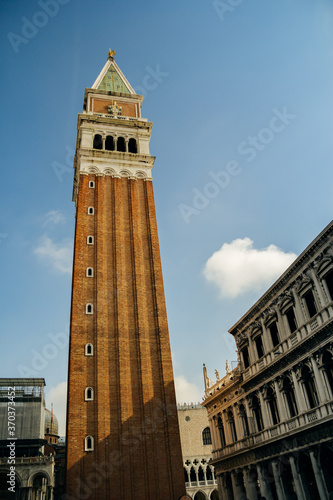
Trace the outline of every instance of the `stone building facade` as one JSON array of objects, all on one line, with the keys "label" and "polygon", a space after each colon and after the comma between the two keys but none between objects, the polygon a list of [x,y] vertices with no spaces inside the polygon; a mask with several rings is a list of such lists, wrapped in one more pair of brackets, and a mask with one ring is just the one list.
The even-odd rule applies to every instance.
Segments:
[{"label": "stone building facade", "polygon": [[333,222],[331,222],[260,299],[230,330],[236,342],[239,359],[238,366],[221,379],[212,384],[204,367],[205,389],[205,398],[202,404],[207,408],[213,443],[213,463],[216,473],[221,500],[258,500],[328,500],[333,498],[333,322]]},{"label": "stone building facade", "polygon": [[[44,389],[45,379],[32,379],[16,378],[12,379],[2,378],[0,383],[0,500],[53,500],[53,494],[55,478],[54,473],[55,466],[54,453],[52,449],[47,449],[47,441],[45,437],[45,410]],[[11,484],[7,481],[13,478],[13,489],[9,490]],[[14,443],[13,447],[8,447],[8,443]]]},{"label": "stone building facade", "polygon": [[177,405],[183,460],[186,490],[187,494],[194,500],[219,500],[215,475],[214,466],[209,463],[212,458],[212,446],[211,433],[208,420],[207,411],[199,404],[187,404]]}]

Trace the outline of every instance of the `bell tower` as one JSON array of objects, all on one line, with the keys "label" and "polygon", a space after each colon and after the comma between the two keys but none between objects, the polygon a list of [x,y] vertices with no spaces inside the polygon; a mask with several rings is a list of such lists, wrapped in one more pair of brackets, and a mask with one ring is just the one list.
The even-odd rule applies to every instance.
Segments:
[{"label": "bell tower", "polygon": [[185,493],[185,489],[169,339],[151,174],[155,158],[150,155],[149,146],[152,123],[141,117],[142,96],[137,95],[115,62],[114,53],[110,51],[105,65],[93,86],[85,91],[83,112],[78,115],[76,155],[74,160],[75,174],[73,197],[76,209],[69,362],[67,417],[67,458],[66,499],[111,500],[177,500]]}]

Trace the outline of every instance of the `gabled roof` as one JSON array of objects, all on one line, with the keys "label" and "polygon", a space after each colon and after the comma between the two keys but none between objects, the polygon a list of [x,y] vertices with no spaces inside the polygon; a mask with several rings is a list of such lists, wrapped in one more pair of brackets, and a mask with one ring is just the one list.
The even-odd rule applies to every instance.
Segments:
[{"label": "gabled roof", "polygon": [[100,90],[116,92],[135,95],[136,93],[116,63],[113,57],[109,56],[107,61],[99,75],[91,88]]}]

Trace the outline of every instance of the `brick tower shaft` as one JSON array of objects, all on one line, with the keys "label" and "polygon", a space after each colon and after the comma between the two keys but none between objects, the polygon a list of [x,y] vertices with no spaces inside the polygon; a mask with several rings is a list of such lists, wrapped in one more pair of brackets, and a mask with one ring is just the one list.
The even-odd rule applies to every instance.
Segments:
[{"label": "brick tower shaft", "polygon": [[154,158],[149,155],[149,141],[152,124],[141,117],[142,97],[136,94],[116,64],[113,57],[109,56],[107,63],[91,89],[86,89],[84,111],[79,115],[77,147],[75,161],[74,199],[76,203],[76,213],[69,366],[67,425],[67,469],[66,490],[68,499],[143,499],[178,500],[185,492],[171,357],[151,174]]}]

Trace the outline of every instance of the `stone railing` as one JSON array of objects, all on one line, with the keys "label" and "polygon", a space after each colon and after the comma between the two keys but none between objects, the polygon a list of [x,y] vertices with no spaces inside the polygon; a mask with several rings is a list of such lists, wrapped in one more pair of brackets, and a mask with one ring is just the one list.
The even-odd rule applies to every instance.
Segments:
[{"label": "stone railing", "polygon": [[[16,457],[15,460],[15,465],[28,465],[26,464],[33,465],[46,465],[50,464],[54,462],[54,456],[50,455],[52,456],[48,456],[26,457]],[[4,457],[0,458],[0,465],[8,465],[8,459],[7,457]]]},{"label": "stone railing", "polygon": [[316,421],[318,422],[330,418],[333,414],[333,404],[328,402],[317,407],[297,416],[279,423],[279,424],[268,428],[258,433],[253,434],[247,437],[234,443],[229,444],[224,447],[217,450],[213,451],[213,459],[227,456],[246,449],[258,444],[267,442],[289,433],[294,433],[296,430],[309,425]]}]

